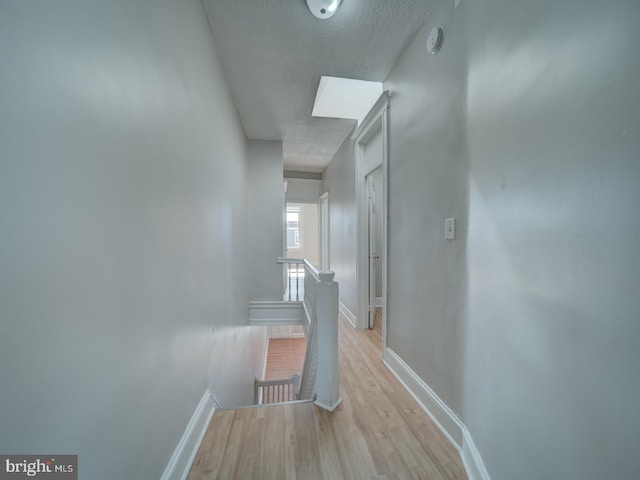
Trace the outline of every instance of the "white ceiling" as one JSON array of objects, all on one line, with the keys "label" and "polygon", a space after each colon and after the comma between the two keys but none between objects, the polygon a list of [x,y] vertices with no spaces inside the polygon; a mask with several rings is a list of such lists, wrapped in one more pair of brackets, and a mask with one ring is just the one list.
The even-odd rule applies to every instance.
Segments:
[{"label": "white ceiling", "polygon": [[313,117],[311,113],[320,77],[324,75],[382,82],[395,64],[400,53],[425,20],[431,0],[344,0],[338,11],[330,20],[319,20],[310,13],[304,0],[203,0],[219,56],[228,79],[232,95],[248,138],[266,140],[283,140],[285,170],[322,172],[354,125],[356,121]]}]

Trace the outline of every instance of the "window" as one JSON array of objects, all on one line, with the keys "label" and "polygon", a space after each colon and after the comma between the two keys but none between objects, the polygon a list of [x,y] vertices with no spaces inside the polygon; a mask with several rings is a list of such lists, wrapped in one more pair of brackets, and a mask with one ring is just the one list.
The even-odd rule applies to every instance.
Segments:
[{"label": "window", "polygon": [[286,214],[286,232],[287,248],[296,249],[301,247],[300,236],[300,216],[301,212],[299,207],[287,207]]}]

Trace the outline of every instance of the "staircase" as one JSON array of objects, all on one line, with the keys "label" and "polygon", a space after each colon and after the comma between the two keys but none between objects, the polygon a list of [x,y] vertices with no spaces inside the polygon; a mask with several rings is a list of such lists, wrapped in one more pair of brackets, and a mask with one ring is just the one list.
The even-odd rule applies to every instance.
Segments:
[{"label": "staircase", "polygon": [[[301,309],[300,322],[304,328],[307,341],[304,364],[301,374],[287,378],[272,380],[255,380],[254,391],[254,401],[258,405],[304,400],[309,400],[326,410],[333,411],[341,401],[339,389],[338,346],[338,284],[333,280],[334,272],[319,272],[308,260],[279,258],[278,263],[284,264],[285,276],[295,273],[295,283],[290,277],[285,280],[285,300],[281,302],[262,302],[263,307],[259,313],[254,311],[259,309],[259,305],[252,305],[252,318],[259,318],[260,324],[278,325],[278,318],[284,318],[281,311],[290,310],[291,303],[297,303]],[[269,323],[268,318],[271,314],[274,323]],[[295,284],[295,295],[290,294]],[[301,276],[303,280],[302,289],[300,284]],[[286,298],[296,298],[295,302]]]}]

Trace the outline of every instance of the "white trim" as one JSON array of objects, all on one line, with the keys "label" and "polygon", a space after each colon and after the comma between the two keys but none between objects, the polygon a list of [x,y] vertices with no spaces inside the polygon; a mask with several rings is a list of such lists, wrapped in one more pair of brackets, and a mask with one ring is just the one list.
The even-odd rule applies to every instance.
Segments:
[{"label": "white trim", "polygon": [[464,427],[462,423],[456,415],[420,377],[391,349],[387,348],[383,355],[383,361],[398,379],[443,432],[454,446],[460,451],[462,447],[462,431]]},{"label": "white trim", "polygon": [[377,297],[376,296],[374,305],[377,309],[378,308],[383,306],[383,297]]},{"label": "white trim", "polygon": [[161,480],[185,480],[188,474],[215,410],[215,402],[210,390],[207,389],[195,410],[161,477]]},{"label": "white trim", "polygon": [[284,180],[291,182],[310,185],[317,186],[321,184],[322,180],[320,179],[308,179],[304,178],[288,177],[284,177]]},{"label": "white trim", "polygon": [[[388,293],[387,277],[388,263],[388,193],[389,151],[388,115],[390,92],[385,90],[376,102],[361,124],[352,135],[355,145],[356,215],[356,298],[357,326],[361,329],[367,328],[369,299],[368,290],[368,277],[365,273],[368,267],[368,235],[367,216],[368,212],[366,184],[366,176],[381,165],[383,170],[383,230],[382,263],[382,286],[383,298],[387,297]],[[364,146],[379,131],[382,135],[382,163],[377,165],[366,165],[363,153]],[[385,351],[387,344],[387,331],[386,327],[387,311],[387,303],[383,301],[382,310],[382,351]]]},{"label": "white trim", "polygon": [[304,315],[303,302],[265,301],[251,301],[249,307],[249,325],[254,326],[283,325],[301,325],[304,321]]},{"label": "white trim", "polygon": [[322,180],[322,173],[306,172],[297,171],[293,170],[284,170],[283,175],[283,179],[303,179],[318,180]]},{"label": "white trim", "polygon": [[383,222],[383,226],[382,233],[383,237],[382,256],[382,270],[381,274],[383,301],[381,310],[382,326],[381,336],[382,336],[382,353],[387,349],[387,324],[388,312],[387,301],[389,293],[387,275],[388,275],[389,241],[388,227],[389,223],[389,179],[389,123],[388,112],[389,106],[390,92],[387,91],[386,100],[384,104],[384,109],[381,115],[382,119],[383,143],[383,210],[382,214]]},{"label": "white trim", "polygon": [[363,133],[370,129],[372,123],[373,123],[377,120],[379,115],[387,108],[390,96],[390,92],[387,90],[381,94],[362,121],[353,132],[351,139],[355,140],[362,136]]},{"label": "white trim", "polygon": [[339,397],[337,401],[333,405],[329,405],[325,404],[322,402],[317,400],[313,402],[316,405],[330,412],[332,412],[339,406],[342,401],[342,397]]},{"label": "white trim", "polygon": [[354,328],[358,328],[356,326],[356,318],[354,315],[346,305],[340,300],[339,301],[339,309],[340,311]]},{"label": "white trim", "polygon": [[468,429],[465,427],[463,431],[463,447],[461,453],[461,457],[469,480],[490,480],[490,477],[478,450],[477,449]]},{"label": "white trim", "polygon": [[383,361],[400,382],[416,401],[419,405],[429,416],[449,441],[460,453],[469,480],[491,480],[468,429],[458,417],[446,404],[394,351],[387,347],[383,354]]}]

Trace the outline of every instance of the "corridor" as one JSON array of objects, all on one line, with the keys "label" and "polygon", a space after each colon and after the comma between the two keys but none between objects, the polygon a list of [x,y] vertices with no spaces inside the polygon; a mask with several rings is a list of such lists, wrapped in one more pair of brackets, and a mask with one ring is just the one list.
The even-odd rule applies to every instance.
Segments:
[{"label": "corridor", "polygon": [[188,480],[243,479],[393,479],[416,478],[435,480],[455,480],[467,478],[458,452],[383,363],[380,358],[380,328],[369,331],[355,330],[341,313],[339,320],[340,368],[342,404],[331,414],[310,403],[216,411],[191,469]]}]

